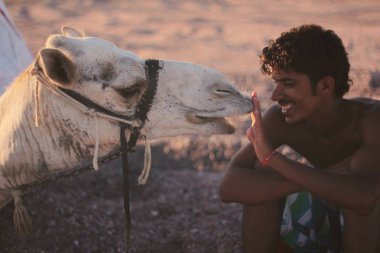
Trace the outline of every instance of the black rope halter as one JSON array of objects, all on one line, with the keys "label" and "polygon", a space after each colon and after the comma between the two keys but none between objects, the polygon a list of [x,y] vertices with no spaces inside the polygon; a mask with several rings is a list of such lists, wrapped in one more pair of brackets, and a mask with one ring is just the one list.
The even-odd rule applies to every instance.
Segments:
[{"label": "black rope halter", "polygon": [[[159,65],[159,60],[149,59],[145,61],[145,75],[149,85],[139,102],[134,117],[141,121],[141,128],[143,127],[147,119],[147,115],[151,107],[157,90],[159,70],[161,69]],[[128,145],[130,149],[134,147],[140,134],[139,129],[131,128],[132,131]]]},{"label": "black rope halter", "polygon": [[[147,115],[150,110],[154,100],[157,89],[159,72],[160,68],[159,64],[159,60],[149,59],[145,61],[145,73],[148,83],[148,87],[137,105],[136,112],[133,118],[139,120],[142,124],[137,128],[125,123],[121,123],[120,130],[120,141],[122,161],[123,181],[124,210],[126,221],[125,220],[126,244],[126,252],[129,252],[130,246],[131,213],[130,212],[130,196],[129,185],[130,181],[128,157],[128,152],[132,152],[140,135],[140,129],[142,129],[147,119],[148,121]],[[132,120],[129,117],[117,114],[109,110],[70,90],[65,89],[64,92],[89,107],[93,109],[107,114],[113,116],[129,120]],[[127,143],[125,133],[127,128],[131,131],[129,140]]]},{"label": "black rope halter", "polygon": [[[126,220],[125,224],[126,234],[126,252],[129,252],[130,246],[130,232],[131,222],[130,203],[129,180],[129,175],[128,152],[132,152],[140,135],[141,135],[140,131],[148,119],[147,115],[151,108],[156,94],[158,82],[159,70],[161,69],[159,60],[149,59],[145,61],[145,73],[148,83],[148,87],[142,96],[137,106],[135,115],[130,117],[113,112],[93,102],[87,98],[71,90],[59,87],[60,90],[75,100],[92,110],[99,112],[118,118],[130,121],[136,120],[140,123],[138,127],[122,122],[120,124],[120,151],[113,152],[100,160],[99,163],[103,164],[117,158],[121,155],[122,157],[123,182],[124,204],[124,209]],[[54,176],[54,180],[62,177],[80,174],[93,168],[92,165],[88,165],[88,166]],[[35,184],[23,185],[17,188],[24,190],[28,190],[44,184],[42,183],[37,183]],[[127,129],[131,131],[130,137],[127,143],[125,132]],[[35,62],[36,73],[42,73],[40,68]]]},{"label": "black rope halter", "polygon": [[[133,128],[131,130],[132,132],[129,140],[127,144],[125,136],[125,130],[129,127],[126,125],[122,125],[120,128],[120,139],[122,159],[123,179],[124,203],[124,209],[126,220],[125,228],[126,230],[126,252],[129,252],[130,248],[130,237],[131,221],[130,204],[129,177],[130,179],[129,173],[128,152],[131,152],[136,144],[138,138],[140,134],[139,129]],[[147,115],[151,107],[156,93],[158,81],[159,69],[159,60],[150,60],[145,61],[145,70],[146,78],[149,83],[148,89],[146,90],[138,104],[135,116],[137,119],[141,120],[142,124],[141,128],[142,128],[147,119]]]}]

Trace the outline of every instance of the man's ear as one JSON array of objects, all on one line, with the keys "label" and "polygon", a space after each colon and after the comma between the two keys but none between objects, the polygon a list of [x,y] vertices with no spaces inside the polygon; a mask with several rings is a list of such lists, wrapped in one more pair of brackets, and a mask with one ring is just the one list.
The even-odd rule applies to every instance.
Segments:
[{"label": "man's ear", "polygon": [[49,48],[45,48],[40,51],[38,55],[38,62],[42,69],[45,75],[52,81],[58,85],[64,87],[68,88],[74,84],[77,78],[77,69],[73,62],[65,55],[60,51],[56,49]]},{"label": "man's ear", "polygon": [[318,91],[321,92],[325,93],[334,94],[335,86],[335,79],[331,76],[326,76],[324,77],[318,81],[317,86]]}]

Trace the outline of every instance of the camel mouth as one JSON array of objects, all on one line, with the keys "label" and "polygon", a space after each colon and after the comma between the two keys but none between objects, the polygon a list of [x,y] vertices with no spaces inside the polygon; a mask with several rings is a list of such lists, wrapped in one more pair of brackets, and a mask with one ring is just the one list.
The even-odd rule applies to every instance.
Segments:
[{"label": "camel mouth", "polygon": [[192,112],[188,112],[186,115],[187,120],[192,123],[198,124],[202,124],[211,122],[222,121],[220,120],[225,121],[227,120],[223,117],[229,116],[222,112],[226,109],[222,108],[218,109],[209,111],[195,110],[195,108]]},{"label": "camel mouth", "polygon": [[212,125],[217,128],[219,129],[223,129],[224,130],[220,132],[223,133],[233,133],[235,130],[235,128],[225,117],[217,115],[214,115],[214,113],[207,114],[204,112],[200,113],[190,113],[186,114],[186,116],[187,120],[191,123],[200,125],[201,124],[205,124]]},{"label": "camel mouth", "polygon": [[221,120],[225,120],[224,117],[219,117],[207,116],[192,114],[188,114],[187,116],[187,120],[192,123],[198,124],[202,124],[206,123],[219,121]]}]

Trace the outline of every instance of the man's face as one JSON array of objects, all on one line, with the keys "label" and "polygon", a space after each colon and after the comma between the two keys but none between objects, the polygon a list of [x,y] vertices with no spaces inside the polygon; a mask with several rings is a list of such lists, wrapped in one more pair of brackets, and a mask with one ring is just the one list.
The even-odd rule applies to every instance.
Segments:
[{"label": "man's face", "polygon": [[313,94],[310,80],[307,75],[292,71],[288,72],[280,70],[278,71],[274,71],[271,76],[275,82],[275,87],[272,93],[271,99],[279,105],[285,118],[286,122],[292,124],[301,122],[310,118],[320,107],[321,100],[317,90],[317,94]]}]

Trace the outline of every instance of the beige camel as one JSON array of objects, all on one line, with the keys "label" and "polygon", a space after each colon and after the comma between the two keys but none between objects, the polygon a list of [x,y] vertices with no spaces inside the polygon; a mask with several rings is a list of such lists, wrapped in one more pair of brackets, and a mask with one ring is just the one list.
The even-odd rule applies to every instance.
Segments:
[{"label": "beige camel", "polygon": [[136,118],[138,107],[152,84],[146,77],[146,61],[130,52],[120,49],[113,44],[100,38],[86,37],[72,28],[63,28],[61,35],[52,35],[47,39],[45,47],[40,50],[34,62],[20,75],[0,98],[0,209],[14,197],[17,204],[26,186],[48,179],[57,173],[75,168],[94,157],[94,167],[98,156],[105,156],[119,147],[120,125],[127,125],[126,134],[128,138],[131,127],[135,127],[148,139],[186,134],[232,134],[235,128],[223,117],[247,113],[251,110],[251,103],[249,98],[241,94],[221,73],[206,67],[190,63],[164,60],[156,61],[156,70],[157,86],[149,105],[149,109],[142,119]]}]

